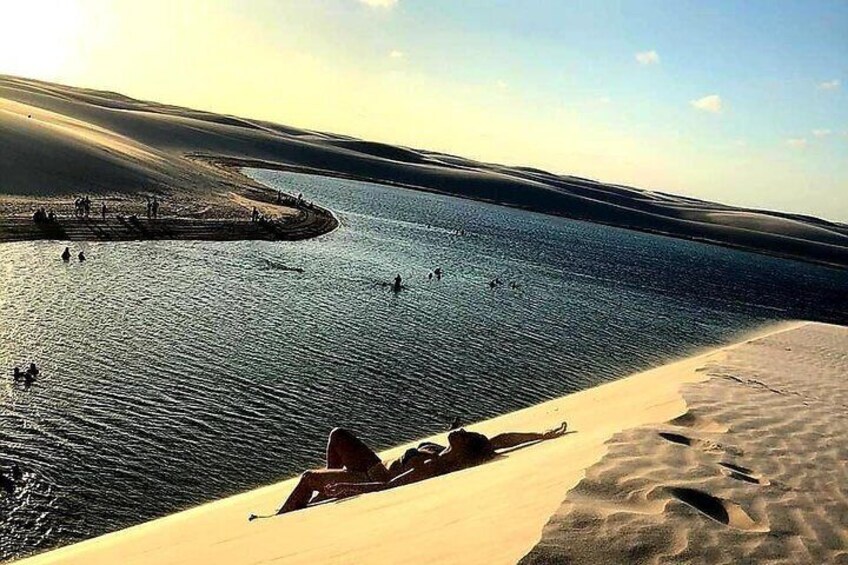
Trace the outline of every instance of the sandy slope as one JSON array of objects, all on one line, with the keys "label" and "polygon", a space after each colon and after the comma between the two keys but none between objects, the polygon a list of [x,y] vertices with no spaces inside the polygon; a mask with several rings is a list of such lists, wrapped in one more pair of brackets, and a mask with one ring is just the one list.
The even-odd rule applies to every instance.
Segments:
[{"label": "sandy slope", "polygon": [[848,382],[848,327],[810,325],[802,329],[773,335],[733,350],[725,358],[708,366],[709,381],[684,387],[683,394],[689,406],[685,415],[665,424],[645,426],[619,433],[608,443],[609,453],[587,471],[587,476],[568,496],[545,528],[541,542],[521,563],[622,563],[626,562],[765,563],[848,563]]},{"label": "sandy slope", "polygon": [[[428,562],[515,563],[539,542],[544,525],[560,506],[567,492],[579,484],[588,468],[591,474],[609,449],[604,443],[624,431],[646,425],[659,425],[677,417],[687,434],[715,432],[726,428],[717,418],[690,413],[680,393],[680,386],[709,378],[703,367],[725,356],[727,347],[475,425],[471,428],[486,432],[547,429],[566,419],[575,432],[559,439],[518,450],[486,465],[402,488],[315,507],[273,519],[249,523],[246,519],[249,512],[271,512],[293,487],[293,481],[287,481],[39,556],[24,563],[76,563],[88,565],[114,563],[399,563]],[[654,453],[646,450],[656,436],[655,432],[631,437],[629,450],[648,457],[631,457],[650,469]],[[772,352],[757,341],[737,347],[751,352],[750,366],[757,367]],[[694,511],[694,519],[682,533],[688,535],[708,527]],[[761,517],[752,511],[755,522],[750,531],[760,531]],[[745,461],[754,468],[766,470],[763,461]],[[563,531],[566,546],[573,544],[572,531]],[[405,446],[383,453],[387,458],[399,453]],[[645,506],[661,514],[662,508],[650,502]],[[785,324],[769,332],[801,326]],[[609,503],[609,515],[619,514]],[[553,527],[547,526],[545,542]]]},{"label": "sandy slope", "polygon": [[229,158],[231,163],[250,162],[437,191],[544,212],[842,266],[848,265],[848,226],[803,216],[741,209],[692,199],[554,174],[527,167],[506,167],[444,154],[394,146],[136,100],[114,93],[94,91],[0,75],[0,194],[34,197],[85,193],[125,195],[137,192],[182,193],[199,200],[237,189],[248,181],[234,172],[206,166],[201,158],[187,159],[186,155]]}]

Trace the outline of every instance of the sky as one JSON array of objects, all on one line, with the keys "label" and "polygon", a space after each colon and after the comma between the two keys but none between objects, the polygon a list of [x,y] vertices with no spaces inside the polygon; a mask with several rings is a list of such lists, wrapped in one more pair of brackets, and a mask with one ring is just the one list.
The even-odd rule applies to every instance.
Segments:
[{"label": "sky", "polygon": [[94,0],[0,0],[0,72],[117,92],[136,97],[408,146],[447,152],[491,162],[539,167],[547,170],[745,206],[810,214],[848,222],[848,2],[807,0],[684,1],[528,0],[150,0],[142,2]]}]

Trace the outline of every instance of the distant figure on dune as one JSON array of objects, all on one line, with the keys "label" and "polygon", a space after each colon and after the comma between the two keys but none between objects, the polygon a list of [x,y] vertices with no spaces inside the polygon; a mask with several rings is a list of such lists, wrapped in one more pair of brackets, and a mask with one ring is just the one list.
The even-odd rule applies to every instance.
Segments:
[{"label": "distant figure on dune", "polygon": [[78,259],[80,263],[86,261],[86,258],[83,251],[80,251],[78,255]]},{"label": "distant figure on dune", "polygon": [[71,254],[69,248],[67,246],[61,256],[63,261],[67,263],[68,262],[70,261]]},{"label": "distant figure on dune", "polygon": [[40,370],[39,370],[34,362],[31,362],[28,369],[27,368],[27,373],[33,376],[33,377],[37,377],[40,373]]},{"label": "distant figure on dune", "polygon": [[401,291],[402,287],[402,279],[400,274],[397,274],[393,284],[392,289],[396,293]]},{"label": "distant figure on dune", "polygon": [[102,220],[105,220],[106,218],[107,210],[107,206],[105,202],[103,202],[101,206],[101,216]]},{"label": "distant figure on dune", "polygon": [[437,280],[441,280],[443,274],[443,270],[439,267],[435,269],[434,273],[437,279]]},{"label": "distant figure on dune", "polygon": [[157,219],[160,205],[158,199],[154,196],[151,205],[152,218]]},{"label": "distant figure on dune", "polygon": [[25,376],[25,374],[21,371],[19,367],[14,367],[13,372],[13,378],[15,383],[18,383],[24,380]]},{"label": "distant figure on dune", "polygon": [[259,213],[258,209],[254,206],[252,210],[251,217],[251,222],[257,222],[259,218]]},{"label": "distant figure on dune", "polygon": [[[499,450],[504,450],[533,442],[558,438],[565,434],[567,426],[564,422],[560,427],[541,433],[505,433],[489,438],[482,434],[459,429],[452,431],[448,434],[448,447],[429,442],[420,443],[418,447],[409,449],[398,459],[384,463],[375,452],[349,431],[337,427],[330,433],[326,453],[326,469],[305,472],[295,488],[278,511],[277,515],[305,508],[311,502],[317,502],[333,498],[343,498],[405,485],[481,464],[494,458]],[[273,515],[263,516],[251,515],[249,519],[265,518]]]}]

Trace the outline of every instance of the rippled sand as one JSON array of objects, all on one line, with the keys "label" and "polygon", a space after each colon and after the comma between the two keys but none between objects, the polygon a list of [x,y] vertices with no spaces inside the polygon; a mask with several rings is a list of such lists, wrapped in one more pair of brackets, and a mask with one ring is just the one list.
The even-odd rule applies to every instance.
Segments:
[{"label": "rippled sand", "polygon": [[608,444],[609,454],[587,471],[587,476],[569,495],[545,528],[541,541],[521,563],[623,563],[627,562],[760,563],[848,563],[848,385],[848,327],[811,325],[747,343],[729,352],[725,358],[706,367],[708,381],[684,387],[682,393],[689,407],[685,415],[663,424],[637,428],[617,434]]}]

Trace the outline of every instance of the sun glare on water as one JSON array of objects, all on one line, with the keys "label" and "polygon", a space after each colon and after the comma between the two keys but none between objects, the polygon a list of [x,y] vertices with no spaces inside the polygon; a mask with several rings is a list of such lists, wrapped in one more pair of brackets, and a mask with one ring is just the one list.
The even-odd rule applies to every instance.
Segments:
[{"label": "sun glare on water", "polygon": [[80,6],[78,0],[0,0],[0,73],[36,78],[59,79],[71,61],[79,52],[79,47],[84,38],[80,33],[82,21]]}]

